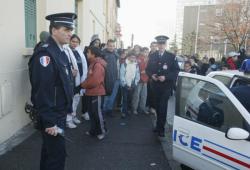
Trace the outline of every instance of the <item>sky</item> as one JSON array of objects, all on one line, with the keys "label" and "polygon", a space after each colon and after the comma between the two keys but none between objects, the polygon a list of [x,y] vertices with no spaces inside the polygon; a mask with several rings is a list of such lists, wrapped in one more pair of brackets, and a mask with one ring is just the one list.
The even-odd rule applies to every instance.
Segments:
[{"label": "sky", "polygon": [[169,43],[173,40],[175,32],[176,18],[176,0],[120,0],[121,6],[118,11],[118,21],[121,25],[122,40],[124,41],[124,49],[131,45],[131,35],[134,34],[134,45],[137,44],[148,47],[153,40],[154,42],[154,37],[158,35],[166,35],[170,38]]}]

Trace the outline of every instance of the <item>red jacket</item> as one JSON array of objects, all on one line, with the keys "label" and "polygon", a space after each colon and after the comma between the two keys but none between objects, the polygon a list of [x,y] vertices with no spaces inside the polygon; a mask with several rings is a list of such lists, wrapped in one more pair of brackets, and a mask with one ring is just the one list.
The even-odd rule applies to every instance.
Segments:
[{"label": "red jacket", "polygon": [[229,69],[232,70],[236,70],[237,68],[237,67],[233,59],[231,58],[233,57],[229,57],[227,60],[227,64],[229,65]]},{"label": "red jacket", "polygon": [[90,65],[88,71],[87,77],[86,79],[81,85],[82,88],[86,89],[86,95],[89,96],[100,96],[105,95],[106,91],[105,93],[104,83],[105,73],[106,62],[102,59],[99,56],[92,61],[90,61]]},{"label": "red jacket", "polygon": [[149,79],[148,75],[147,75],[145,70],[147,66],[147,60],[145,56],[140,55],[140,56],[137,57],[137,61],[139,66],[140,74],[140,82],[143,83],[147,83]]}]

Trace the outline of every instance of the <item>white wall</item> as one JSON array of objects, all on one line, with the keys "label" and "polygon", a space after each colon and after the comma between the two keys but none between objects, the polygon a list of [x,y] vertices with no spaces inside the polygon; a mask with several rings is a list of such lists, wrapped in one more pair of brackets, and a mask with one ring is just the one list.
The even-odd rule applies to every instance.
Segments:
[{"label": "white wall", "polygon": [[[28,97],[29,91],[29,83],[27,69],[27,65],[28,59],[23,57],[22,54],[25,47],[25,38],[24,5],[24,1],[4,1],[0,7],[1,14],[0,33],[1,40],[0,43],[1,48],[0,53],[0,61],[1,65],[0,70],[0,132],[0,143],[6,140],[15,133],[21,128],[29,122],[29,118],[24,111],[24,105]],[[11,111],[8,114],[3,116],[3,112],[6,108]],[[15,15],[12,14],[14,10]]]},{"label": "white wall", "polygon": [[[104,12],[104,0],[93,0],[89,1],[83,0],[83,3],[81,4],[83,9],[83,20],[82,22],[83,26],[81,31],[80,32],[82,33],[83,37],[81,37],[82,41],[82,46],[86,46],[89,45],[91,37],[94,34],[98,34],[101,41],[102,41],[106,40],[103,38],[105,38],[103,34],[105,33],[105,23],[106,25],[105,18],[106,20],[103,10]],[[93,24],[93,20],[94,22],[96,24]]]},{"label": "white wall", "polygon": [[37,36],[39,37],[40,32],[43,31],[49,31],[49,21],[46,21],[45,18],[48,15],[56,13],[67,12],[75,12],[75,0],[37,0]]},{"label": "white wall", "polygon": [[57,13],[66,12],[74,12],[75,10],[75,0],[47,0],[47,8],[46,13],[49,14]]}]

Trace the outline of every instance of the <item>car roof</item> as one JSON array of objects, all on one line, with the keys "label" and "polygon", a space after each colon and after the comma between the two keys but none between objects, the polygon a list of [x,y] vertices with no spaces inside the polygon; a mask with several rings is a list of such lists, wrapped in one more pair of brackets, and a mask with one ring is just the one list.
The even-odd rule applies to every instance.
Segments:
[{"label": "car roof", "polygon": [[238,70],[223,70],[221,71],[215,71],[211,72],[206,76],[212,77],[216,75],[226,76],[231,78],[235,76],[246,78],[250,79],[250,74],[245,74],[245,73]]}]

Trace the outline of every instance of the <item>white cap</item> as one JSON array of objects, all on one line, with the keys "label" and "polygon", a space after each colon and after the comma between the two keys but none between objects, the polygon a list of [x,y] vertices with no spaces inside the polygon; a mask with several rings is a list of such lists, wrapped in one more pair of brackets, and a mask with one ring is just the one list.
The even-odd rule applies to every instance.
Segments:
[{"label": "white cap", "polygon": [[234,51],[232,51],[228,53],[228,56],[231,57],[239,56],[241,54]]}]

